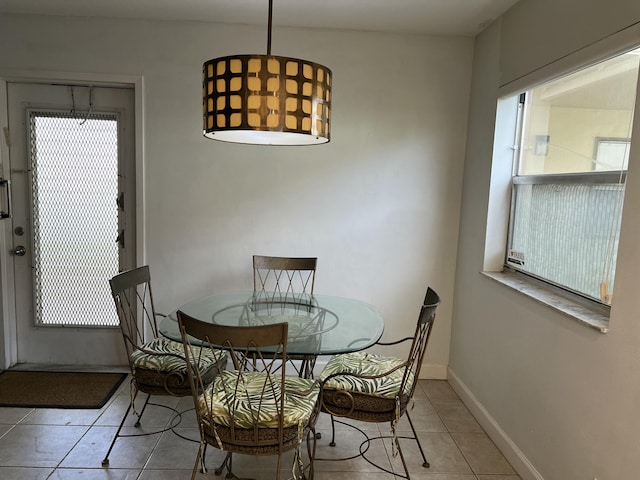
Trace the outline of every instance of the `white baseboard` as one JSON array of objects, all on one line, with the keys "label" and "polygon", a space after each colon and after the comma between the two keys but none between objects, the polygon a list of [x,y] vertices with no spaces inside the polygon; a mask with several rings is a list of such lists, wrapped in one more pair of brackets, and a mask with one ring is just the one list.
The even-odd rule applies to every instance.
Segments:
[{"label": "white baseboard", "polygon": [[449,367],[448,372],[448,380],[450,384],[467,407],[491,439],[493,441],[523,480],[545,480],[542,476],[486,409],[477,399],[469,389]]},{"label": "white baseboard", "polygon": [[423,364],[420,372],[419,379],[447,380],[448,370],[447,365],[431,364]]},{"label": "white baseboard", "polygon": [[323,370],[327,364],[331,357],[323,356],[319,357],[317,357],[315,365],[313,370],[315,378],[319,378],[320,375]]}]

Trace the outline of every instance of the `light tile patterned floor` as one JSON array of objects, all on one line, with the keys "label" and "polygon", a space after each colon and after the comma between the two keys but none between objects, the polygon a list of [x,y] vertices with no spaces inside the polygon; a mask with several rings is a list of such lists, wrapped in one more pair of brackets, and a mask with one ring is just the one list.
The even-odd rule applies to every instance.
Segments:
[{"label": "light tile patterned floor", "polygon": [[[127,382],[102,410],[79,410],[0,408],[0,478],[6,480],[189,480],[198,445],[181,437],[170,431],[156,435],[119,439],[111,453],[109,468],[101,467],[101,461],[130,398]],[[413,480],[521,480],[459,399],[446,381],[420,380],[411,415],[431,467],[424,468],[415,442],[408,440],[402,443]],[[315,464],[315,479],[320,480],[384,480],[400,477],[380,471],[362,458],[337,462],[318,460]],[[329,417],[322,415],[316,427],[323,437],[318,441],[317,458],[333,458],[346,455],[360,444],[362,435],[355,430],[338,425],[335,449],[328,446],[331,434]],[[274,480],[275,457],[256,457],[234,456],[234,474],[259,480]],[[197,438],[198,434],[190,398],[179,399],[156,397],[157,402],[186,411],[176,432],[187,438]],[[368,454],[373,461],[394,472],[403,472],[399,458],[392,455],[390,440],[373,442]],[[142,428],[126,427],[128,432],[151,431],[167,424],[171,417],[171,411],[161,407],[149,407],[145,413]],[[215,479],[213,468],[220,463],[224,454],[210,447],[207,452],[208,474],[198,474],[198,479]],[[356,424],[370,435],[388,435],[388,425]],[[400,436],[410,428],[404,418],[398,427]],[[290,455],[285,460],[288,469],[281,478],[290,478]]]}]

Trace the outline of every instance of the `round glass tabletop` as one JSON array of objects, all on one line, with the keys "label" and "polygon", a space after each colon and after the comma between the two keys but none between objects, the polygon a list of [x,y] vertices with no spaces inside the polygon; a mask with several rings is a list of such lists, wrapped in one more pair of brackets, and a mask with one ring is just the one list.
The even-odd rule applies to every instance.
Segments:
[{"label": "round glass tabletop", "polygon": [[[270,324],[286,321],[289,325],[287,351],[288,355],[330,355],[363,350],[377,342],[383,334],[384,321],[378,310],[371,305],[354,299],[325,295],[275,294],[271,292],[236,292],[210,295],[187,303],[178,309],[186,314],[201,321],[233,326]],[[176,311],[172,311],[159,325],[160,332],[163,336],[181,342]]]}]

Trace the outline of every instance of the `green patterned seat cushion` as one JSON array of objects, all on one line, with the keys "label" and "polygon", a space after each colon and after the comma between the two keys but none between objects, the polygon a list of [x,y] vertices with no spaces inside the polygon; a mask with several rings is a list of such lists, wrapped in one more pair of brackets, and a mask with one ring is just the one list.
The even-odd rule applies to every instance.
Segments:
[{"label": "green patterned seat cushion", "polygon": [[[186,374],[186,364],[184,359],[185,355],[182,343],[163,338],[157,338],[145,344],[142,348],[147,351],[154,352],[154,354],[146,353],[140,350],[134,351],[131,356],[134,367],[138,368],[142,368],[159,372],[181,372]],[[204,349],[202,353],[202,358],[199,363],[202,371],[208,370],[212,366],[219,360],[226,358],[226,352],[221,351],[214,353],[209,349]]]},{"label": "green patterned seat cushion", "polygon": [[[273,388],[265,388],[266,374],[261,372],[244,372],[243,381],[236,387],[238,376],[238,371],[224,371],[204,393],[199,396],[198,407],[201,416],[205,418],[212,417],[214,423],[230,427],[232,417],[235,427],[246,429],[257,427],[262,428],[277,428],[279,419],[275,401],[281,397],[280,376],[271,376],[274,383]],[[283,428],[295,426],[303,426],[307,424],[316,406],[320,390],[319,385],[312,380],[303,379],[296,377],[285,377],[285,390],[293,390],[297,392],[304,392],[311,389],[307,395],[297,395],[285,391],[283,422]],[[254,422],[253,417],[258,419]],[[266,390],[262,396],[263,389]]]},{"label": "green patterned seat cushion", "polygon": [[[320,376],[320,380],[323,381],[333,374],[344,373],[350,375],[341,375],[328,380],[324,385],[327,389],[342,390],[386,398],[395,398],[399,393],[405,369],[401,368],[388,375],[373,379],[358,378],[358,376],[373,376],[382,374],[404,363],[402,359],[372,354],[364,352],[357,352],[334,356],[327,364]],[[410,374],[404,393],[410,392],[413,381],[413,375]]]}]

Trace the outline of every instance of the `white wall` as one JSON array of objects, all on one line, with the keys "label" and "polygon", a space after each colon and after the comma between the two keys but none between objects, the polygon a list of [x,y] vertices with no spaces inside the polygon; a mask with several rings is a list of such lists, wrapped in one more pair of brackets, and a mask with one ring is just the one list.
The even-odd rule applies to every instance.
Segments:
[{"label": "white wall", "polygon": [[273,54],[309,59],[332,68],[334,76],[331,143],[314,147],[265,147],[229,145],[204,139],[201,134],[201,66],[209,58],[237,53],[265,53],[266,33],[264,28],[185,22],[156,22],[0,15],[0,74],[9,79],[12,71],[28,69],[37,74],[56,72],[143,76],[143,94],[146,261],[151,265],[156,303],[165,312],[195,297],[215,291],[251,289],[251,254],[319,256],[316,292],[353,297],[378,306],[386,320],[385,339],[402,337],[412,331],[427,284],[433,286],[444,297],[427,359],[426,375],[444,377],[448,363],[450,326],[473,41],[468,38],[452,38],[276,28],[273,36]]},{"label": "white wall", "polygon": [[[626,195],[616,281],[609,333],[602,334],[481,275],[492,164],[493,128],[499,87],[640,20],[640,3],[634,0],[599,1],[595,0],[521,0],[514,8],[476,40],[460,227],[450,365],[450,374],[460,392],[475,403],[470,408],[483,416],[484,426],[495,434],[494,439],[520,469],[523,479],[568,480],[627,480],[639,478],[640,458],[638,451],[640,436],[640,317],[637,303],[640,265],[640,152],[638,141],[632,148]],[[640,138],[637,126],[634,137]]]}]

